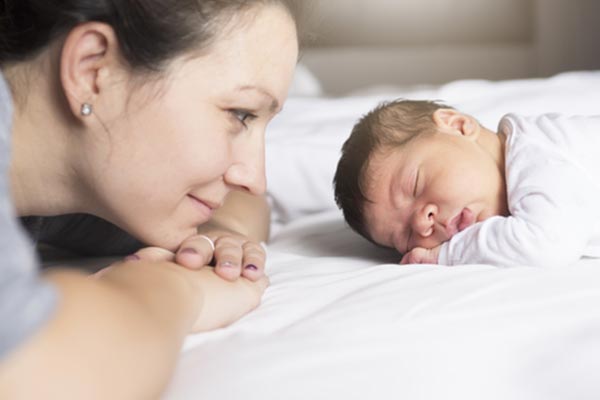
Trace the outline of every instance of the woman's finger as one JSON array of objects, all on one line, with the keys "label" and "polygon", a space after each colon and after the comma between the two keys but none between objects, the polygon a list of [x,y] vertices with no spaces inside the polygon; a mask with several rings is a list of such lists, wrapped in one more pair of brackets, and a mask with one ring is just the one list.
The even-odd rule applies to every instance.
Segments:
[{"label": "woman's finger", "polygon": [[214,254],[215,262],[215,272],[224,279],[232,281],[240,277],[242,267],[243,253],[241,240],[230,236],[224,236],[217,239],[215,243],[215,250]]},{"label": "woman's finger", "polygon": [[243,252],[242,269],[242,276],[243,276],[253,281],[256,281],[264,275],[264,269],[266,258],[266,253],[264,249],[260,244],[253,242],[246,242],[242,247]]},{"label": "woman's finger", "polygon": [[263,275],[255,281],[253,282],[258,286],[261,293],[262,294],[270,284],[270,282],[269,277],[263,274]]},{"label": "woman's finger", "polygon": [[191,269],[198,269],[209,264],[213,257],[215,246],[214,242],[209,236],[203,235],[194,235],[184,241],[177,252],[175,258],[176,263]]},{"label": "woman's finger", "polygon": [[146,247],[139,250],[135,253],[129,256],[125,257],[124,261],[133,261],[140,260],[156,262],[167,261],[171,262],[174,261],[175,257],[174,253],[170,251],[163,248],[157,247]]}]

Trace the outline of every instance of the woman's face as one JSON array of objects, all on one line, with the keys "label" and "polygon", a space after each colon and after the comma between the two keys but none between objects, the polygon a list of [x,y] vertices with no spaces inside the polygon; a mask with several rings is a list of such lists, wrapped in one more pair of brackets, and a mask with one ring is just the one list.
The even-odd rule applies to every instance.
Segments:
[{"label": "woman's face", "polygon": [[201,57],[180,59],[173,63],[163,80],[128,93],[126,88],[132,86],[124,83],[122,93],[96,106],[98,116],[114,113],[115,117],[103,121],[106,127],[105,137],[99,132],[86,157],[85,181],[99,215],[118,225],[146,243],[174,250],[186,238],[196,232],[196,227],[210,219],[213,211],[222,205],[227,194],[234,189],[259,194],[265,192],[264,139],[266,125],[280,109],[287,95],[297,58],[297,38],[294,22],[281,7],[271,6],[233,21],[235,28],[227,30]]}]

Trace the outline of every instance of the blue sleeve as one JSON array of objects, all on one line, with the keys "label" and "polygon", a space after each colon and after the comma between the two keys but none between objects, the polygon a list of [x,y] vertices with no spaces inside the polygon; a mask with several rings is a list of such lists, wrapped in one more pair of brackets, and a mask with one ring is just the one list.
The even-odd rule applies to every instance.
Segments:
[{"label": "blue sleeve", "polygon": [[39,271],[39,265],[32,246],[16,218],[9,192],[9,180],[8,173],[10,154],[10,141],[11,109],[10,96],[5,82],[0,73],[0,360],[34,333],[51,317],[56,307],[57,299],[57,292],[53,286],[40,278]]},{"label": "blue sleeve", "polygon": [[[57,297],[54,287],[40,278],[38,264],[32,247],[11,212],[12,206],[4,196],[0,201],[0,252],[2,259],[0,266],[0,359],[36,331],[52,314],[56,305]],[[4,183],[0,187],[0,193],[6,193]]]}]

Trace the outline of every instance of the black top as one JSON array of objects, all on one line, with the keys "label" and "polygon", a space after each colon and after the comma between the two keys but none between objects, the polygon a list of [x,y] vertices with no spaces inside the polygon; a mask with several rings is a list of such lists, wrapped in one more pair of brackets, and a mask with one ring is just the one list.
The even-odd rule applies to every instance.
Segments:
[{"label": "black top", "polygon": [[44,217],[30,216],[21,218],[21,222],[34,241],[60,248],[85,256],[115,256],[132,254],[144,245],[132,236],[116,226],[98,217],[87,214],[67,214],[58,216]]}]

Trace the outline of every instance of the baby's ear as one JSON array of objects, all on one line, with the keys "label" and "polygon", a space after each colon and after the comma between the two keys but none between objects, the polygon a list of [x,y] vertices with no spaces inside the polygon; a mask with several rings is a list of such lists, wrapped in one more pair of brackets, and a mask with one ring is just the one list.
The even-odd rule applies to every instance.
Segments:
[{"label": "baby's ear", "polygon": [[450,108],[440,108],[435,111],[433,115],[433,120],[441,132],[469,137],[476,136],[478,129],[478,124],[473,117]]}]

